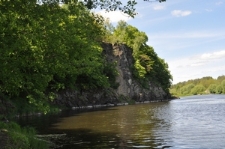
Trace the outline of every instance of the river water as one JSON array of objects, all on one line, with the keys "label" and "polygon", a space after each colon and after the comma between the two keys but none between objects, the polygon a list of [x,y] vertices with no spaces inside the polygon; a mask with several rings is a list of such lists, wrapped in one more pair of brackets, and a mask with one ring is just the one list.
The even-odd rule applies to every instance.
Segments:
[{"label": "river water", "polygon": [[64,112],[58,115],[44,116],[20,120],[20,123],[24,125],[31,125],[37,128],[40,134],[61,134],[53,140],[58,145],[53,148],[66,149],[85,149],[92,148],[97,149],[101,148],[108,149],[145,148],[152,148],[191,149],[225,149],[225,95],[200,95],[196,96],[191,96],[167,102],[163,102],[113,107],[108,108],[91,110],[70,111]]}]

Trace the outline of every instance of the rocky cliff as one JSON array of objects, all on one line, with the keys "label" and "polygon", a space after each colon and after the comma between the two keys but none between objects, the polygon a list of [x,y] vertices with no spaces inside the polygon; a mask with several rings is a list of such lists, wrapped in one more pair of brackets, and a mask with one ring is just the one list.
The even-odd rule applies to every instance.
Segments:
[{"label": "rocky cliff", "polygon": [[166,94],[161,87],[155,85],[150,82],[148,82],[150,88],[148,89],[143,89],[139,83],[133,79],[132,74],[131,68],[134,64],[134,60],[132,54],[132,49],[128,47],[125,45],[119,45],[103,44],[103,52],[106,57],[107,60],[112,62],[113,61],[117,63],[117,69],[119,73],[118,78],[117,76],[117,81],[120,85],[116,91],[116,93],[121,94],[137,101],[144,101],[159,100],[163,100],[166,96]]},{"label": "rocky cliff", "polygon": [[124,97],[127,99],[132,99],[138,102],[150,101],[154,101],[165,100],[166,94],[161,87],[151,83],[152,82],[148,82],[149,89],[145,89],[141,87],[141,86],[137,81],[133,79],[132,72],[130,68],[134,65],[134,60],[132,54],[132,49],[124,45],[114,45],[106,43],[102,44],[103,49],[103,53],[106,57],[106,60],[110,62],[116,62],[116,69],[118,70],[119,74],[116,80],[119,84],[119,87],[116,89],[109,89],[90,91],[82,93],[82,96],[78,91],[72,90],[66,90],[59,92],[57,98],[54,102],[59,105],[64,105],[68,107],[75,107],[106,104],[112,103],[110,104],[116,104],[121,101],[120,97]]}]

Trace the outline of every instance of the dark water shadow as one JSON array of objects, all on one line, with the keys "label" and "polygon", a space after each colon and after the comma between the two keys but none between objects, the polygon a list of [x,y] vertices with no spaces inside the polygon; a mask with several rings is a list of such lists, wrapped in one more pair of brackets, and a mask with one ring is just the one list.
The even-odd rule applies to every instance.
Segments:
[{"label": "dark water shadow", "polygon": [[[146,148],[151,149],[160,148],[169,148],[168,143],[161,137],[155,136],[154,131],[158,129],[156,124],[151,124],[153,119],[151,119],[152,114],[148,115],[148,109],[146,114],[146,106],[151,109],[149,106],[156,106],[155,105],[141,105],[121,107],[107,107],[92,109],[80,109],[63,111],[58,114],[50,115],[46,115],[31,117],[25,117],[18,119],[19,123],[23,126],[30,126],[35,127],[40,135],[47,135],[54,136],[47,139],[55,144],[52,148],[57,149],[97,149],[101,148],[106,149],[112,148],[116,149],[137,148]],[[83,127],[83,121],[85,123],[85,118],[82,122],[82,117],[88,118],[87,122],[99,127],[98,129],[92,128],[89,124],[88,127]],[[71,125],[69,127],[64,126],[62,127],[57,127],[55,126],[60,123]],[[157,119],[154,119],[154,123],[162,124],[163,122]],[[113,114],[118,117],[113,118],[110,114]],[[108,116],[103,118],[100,118],[97,116]],[[142,121],[147,123],[140,124]],[[100,119],[98,119],[95,121],[95,117]],[[149,122],[144,120],[149,119]],[[77,125],[77,123],[80,122],[78,127]],[[145,113],[143,116],[143,111]],[[72,127],[76,125],[77,127]],[[89,115],[90,117],[86,117]],[[114,121],[110,120],[114,119]],[[98,113],[91,113],[96,112]]]},{"label": "dark water shadow", "polygon": [[55,124],[61,122],[62,118],[67,118],[77,116],[79,116],[84,113],[89,113],[99,111],[108,111],[117,110],[116,107],[101,107],[99,108],[84,108],[72,110],[64,110],[58,113],[54,114],[39,115],[27,116],[23,116],[15,119],[14,121],[15,121],[21,125],[23,127],[27,127],[27,126],[35,128],[39,134],[46,134],[51,133],[53,132],[49,132],[50,128]]},{"label": "dark water shadow", "polygon": [[122,149],[133,148],[131,149],[140,148],[156,149],[159,148],[168,148],[171,146],[166,146],[159,142],[163,141],[161,140],[157,140],[155,137],[149,138],[148,142],[143,142],[137,139],[130,139],[129,136],[123,135],[122,136],[116,133],[108,132],[97,132],[90,129],[77,129],[75,130],[54,130],[54,133],[55,132],[61,133],[62,132],[66,134],[66,136],[65,137],[55,138],[50,141],[55,142],[55,146],[52,146],[52,149],[81,149],[107,149],[111,148],[118,149]]}]

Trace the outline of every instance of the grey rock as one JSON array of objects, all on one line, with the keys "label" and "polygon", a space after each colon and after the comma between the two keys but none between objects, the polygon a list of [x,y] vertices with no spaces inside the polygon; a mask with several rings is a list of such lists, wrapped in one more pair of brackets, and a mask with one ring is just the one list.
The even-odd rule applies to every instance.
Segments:
[{"label": "grey rock", "polygon": [[112,89],[94,90],[90,91],[82,92],[82,96],[79,91],[73,90],[65,90],[58,93],[55,101],[54,99],[55,104],[61,105],[69,107],[94,107],[94,105],[108,105],[112,104],[116,105],[120,102],[118,97],[122,95],[130,99],[134,99],[137,102],[155,101],[159,101],[164,100],[164,97],[166,97],[166,94],[162,88],[148,81],[149,89],[142,88],[140,84],[133,78],[132,74],[131,67],[134,63],[134,59],[132,55],[132,49],[127,46],[122,44],[117,46],[117,44],[113,45],[108,43],[102,43],[103,50],[102,54],[104,54],[108,62],[117,62],[116,69],[118,70],[119,74],[116,80],[119,84],[119,87],[116,89]]}]

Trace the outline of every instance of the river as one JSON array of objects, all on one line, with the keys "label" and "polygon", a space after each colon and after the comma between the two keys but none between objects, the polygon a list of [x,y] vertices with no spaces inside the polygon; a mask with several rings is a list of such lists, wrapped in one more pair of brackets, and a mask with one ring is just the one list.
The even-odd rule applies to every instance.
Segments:
[{"label": "river", "polygon": [[40,134],[63,134],[56,137],[52,140],[58,145],[53,148],[64,149],[85,149],[92,148],[97,149],[101,148],[108,149],[145,148],[152,148],[191,149],[225,149],[225,95],[199,95],[197,96],[191,96],[167,102],[163,102],[122,106],[99,109],[74,110],[63,112],[57,115],[51,115],[32,118],[20,119],[19,123],[23,125],[31,125],[37,128]]}]

